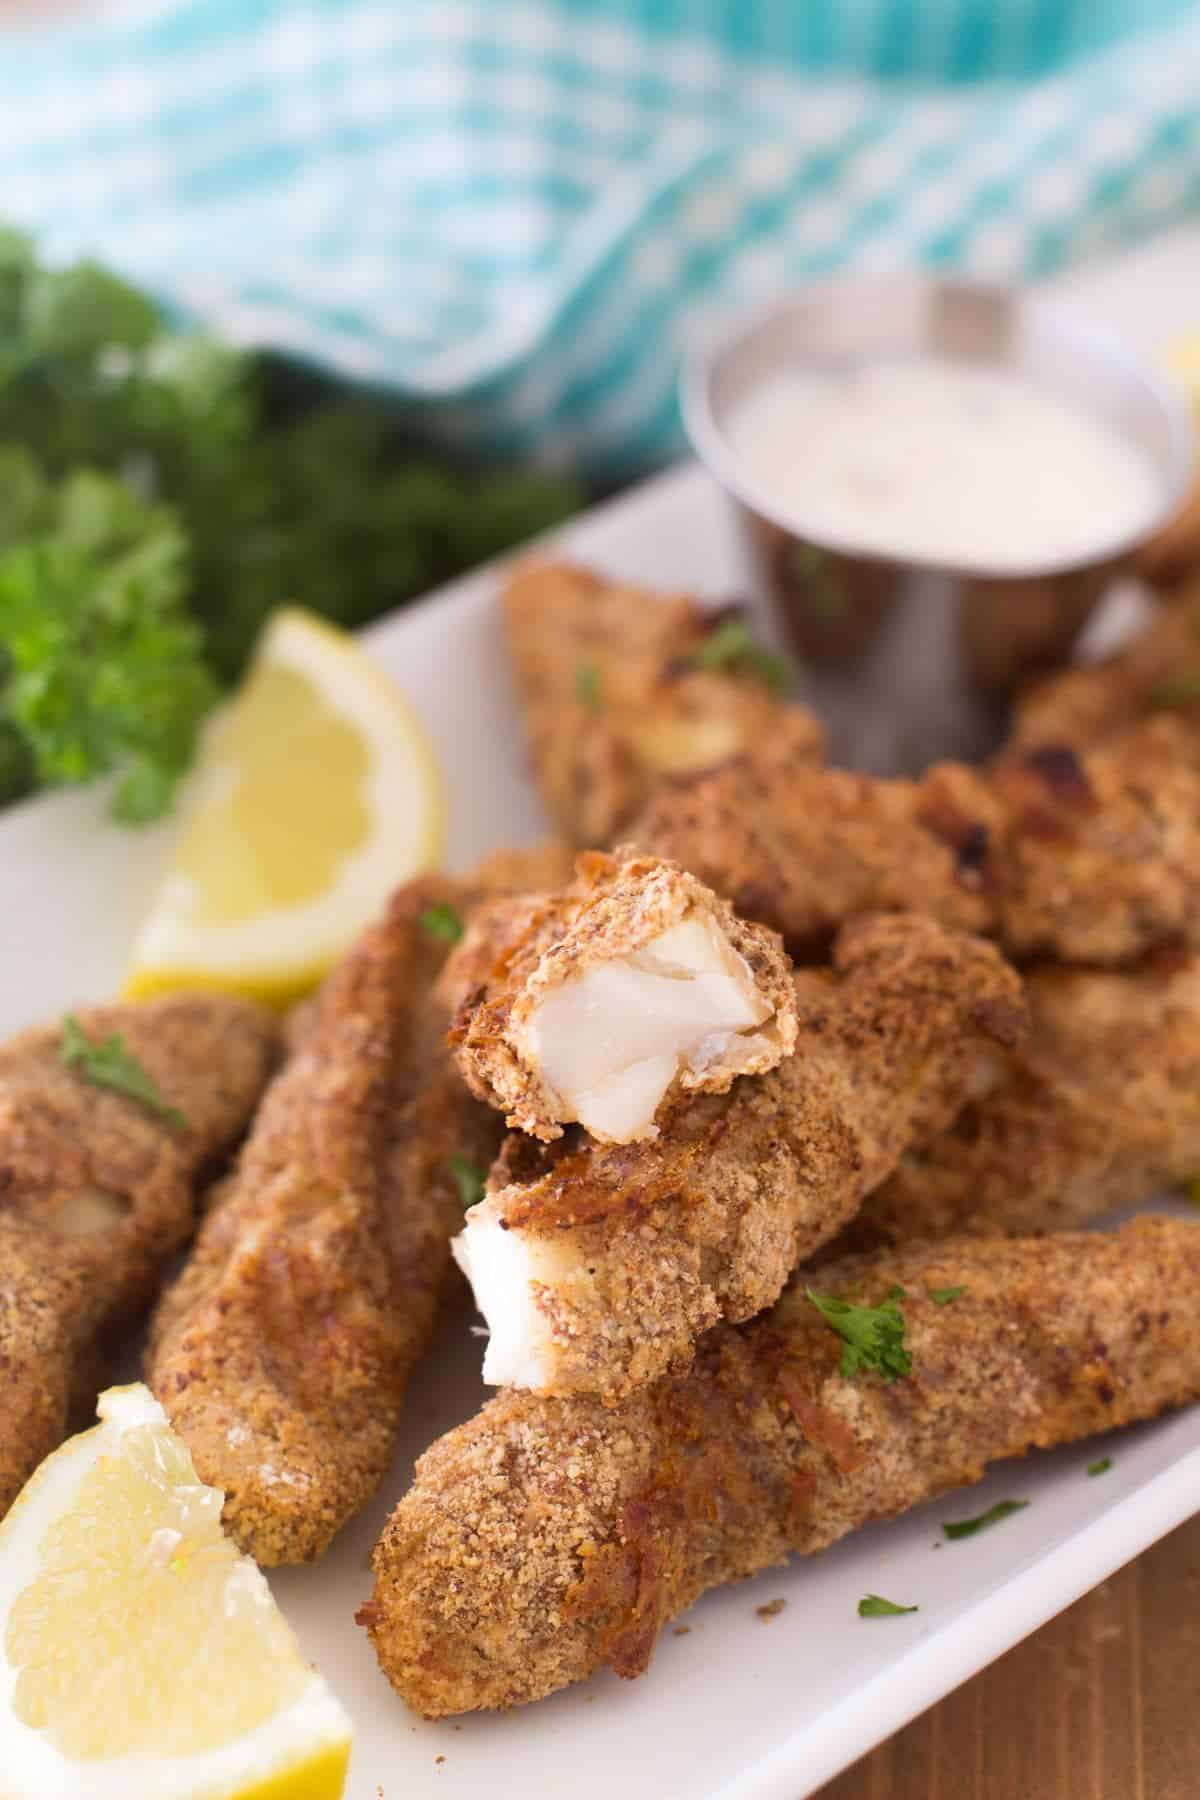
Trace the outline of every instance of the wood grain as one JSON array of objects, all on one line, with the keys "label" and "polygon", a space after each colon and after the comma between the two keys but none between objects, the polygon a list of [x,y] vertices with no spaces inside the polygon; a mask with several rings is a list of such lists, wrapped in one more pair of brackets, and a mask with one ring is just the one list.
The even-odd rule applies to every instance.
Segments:
[{"label": "wood grain", "polygon": [[821,1800],[1196,1800],[1200,1793],[1200,1515],[1158,1544],[821,1790]]}]

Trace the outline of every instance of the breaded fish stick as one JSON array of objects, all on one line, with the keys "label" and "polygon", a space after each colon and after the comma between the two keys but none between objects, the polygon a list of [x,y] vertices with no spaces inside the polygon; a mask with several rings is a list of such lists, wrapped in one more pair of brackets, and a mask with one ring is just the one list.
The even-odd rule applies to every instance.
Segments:
[{"label": "breaded fish stick", "polygon": [[26,1032],[0,1049],[0,1517],[33,1469],[66,1435],[72,1403],[84,1398],[86,1381],[99,1373],[104,1339],[145,1306],[167,1262],[193,1231],[197,1190],[234,1148],[272,1071],[279,1039],[273,1016],[249,1002],[209,995],[183,994],[147,1003],[95,1007],[78,1013],[77,1028],[93,1047],[119,1036],[125,1056],[141,1067],[174,1117],[88,1078],[80,1064],[63,1060],[68,1041],[60,1024]]},{"label": "breaded fish stick", "polygon": [[201,1479],[226,1491],[225,1521],[241,1547],[267,1566],[314,1559],[374,1491],[390,1462],[407,1382],[427,1342],[462,1208],[452,1157],[487,1168],[499,1139],[499,1123],[467,1093],[443,1044],[447,1020],[431,991],[474,890],[446,878],[426,877],[402,889],[327,980],[284,1068],[269,1091],[235,1173],[215,1202],[185,1270],[157,1308],[147,1360],[147,1378],[192,1452]]},{"label": "breaded fish stick", "polygon": [[1032,685],[1021,695],[1012,720],[1012,745],[1068,743],[1080,750],[1159,710],[1176,714],[1195,734],[1200,724],[1200,630],[1197,626],[1198,604],[1192,601],[1158,608],[1146,627],[1116,654],[1100,662],[1067,669]]},{"label": "breaded fish stick", "polygon": [[770,746],[772,755],[788,763],[820,760],[823,730],[811,713],[777,698],[773,664],[754,646],[736,609],[711,610],[684,596],[662,596],[601,578],[578,566],[531,562],[516,569],[505,595],[506,628],[512,667],[523,710],[531,761],[548,810],[563,835],[581,847],[608,847],[619,840],[657,782],[666,776],[712,767],[756,744]]},{"label": "breaded fish stick", "polygon": [[1190,956],[1126,972],[1038,968],[1025,983],[1032,1023],[1028,1040],[1006,1059],[996,1058],[993,1090],[970,1101],[945,1133],[903,1157],[895,1173],[867,1201],[848,1233],[854,1243],[902,1242],[963,1231],[987,1234],[1021,1234],[1077,1226],[1117,1206],[1135,1204],[1200,1173],[1200,958]]},{"label": "breaded fish stick", "polygon": [[983,818],[954,817],[946,827],[917,782],[876,778],[844,770],[780,766],[754,752],[698,776],[661,783],[630,834],[639,849],[675,860],[731,902],[739,913],[778,930],[799,961],[819,959],[842,924],[866,912],[919,910],[953,929],[988,932],[995,926],[994,882],[989,861],[992,810],[986,788],[979,786]]},{"label": "breaded fish stick", "polygon": [[728,1094],[685,1097],[663,1119],[658,1140],[630,1146],[600,1146],[576,1132],[548,1148],[514,1135],[492,1172],[486,1199],[471,1209],[455,1250],[490,1329],[484,1380],[555,1393],[592,1392],[610,1401],[688,1361],[697,1337],[720,1319],[743,1320],[776,1300],[793,1268],[844,1225],[909,1145],[943,1130],[979,1079],[994,1046],[1015,1044],[1025,1021],[1018,979],[992,946],[919,917],[898,915],[863,919],[843,933],[836,948],[836,975],[808,971],[796,978],[799,1026],[795,1051],[768,1075],[740,1079]]},{"label": "breaded fish stick", "polygon": [[1128,726],[1080,754],[1064,742],[1018,745],[987,771],[951,763],[936,765],[918,782],[881,780],[827,769],[772,769],[751,757],[686,783],[661,786],[631,834],[639,849],[676,860],[733,903],[742,915],[773,926],[800,961],[818,954],[837,925],[865,910],[913,908],[951,925],[993,933],[1012,956],[1053,955],[1064,961],[1124,964],[1169,941],[1200,944],[1200,761],[1182,720],[1162,715]]},{"label": "breaded fish stick", "polygon": [[[797,1283],[767,1316],[742,1329],[720,1327],[705,1339],[688,1376],[663,1380],[610,1410],[596,1402],[505,1393],[428,1450],[374,1552],[374,1594],[361,1613],[385,1673],[406,1701],[426,1717],[533,1702],[607,1664],[625,1678],[645,1672],[661,1628],[707,1590],[832,1543],[853,1529],[980,1478],[989,1462],[1077,1439],[1187,1403],[1200,1393],[1200,1315],[1191,1301],[1200,1278],[1200,1225],[1146,1218],[1118,1232],[1022,1241],[949,1241],[832,1265],[821,1273],[821,1290],[877,1306],[899,1285],[911,1373],[886,1384],[877,1373],[841,1374],[841,1344]],[[936,1305],[930,1293],[961,1288],[951,1304]]]},{"label": "breaded fish stick", "polygon": [[443,987],[454,1008],[453,1042],[460,1068],[473,1092],[507,1115],[507,1123],[546,1141],[561,1137],[564,1123],[579,1122],[598,1142],[625,1143],[658,1135],[656,1113],[682,1091],[725,1093],[738,1075],[765,1073],[791,1052],[796,1040],[796,1001],[791,967],[774,932],[743,922],[701,882],[662,859],[591,852],[581,857],[574,881],[548,896],[499,900],[482,909],[447,968]]},{"label": "breaded fish stick", "polygon": [[1081,753],[1060,742],[1015,748],[1000,759],[991,772],[991,789],[1005,812],[995,865],[999,937],[1009,954],[1017,957],[1052,956],[1067,962],[1118,964],[1131,962],[1165,944],[1186,942],[1200,948],[1200,742],[1182,720],[1165,713],[1126,726]]},{"label": "breaded fish stick", "polygon": [[566,884],[573,876],[576,857],[574,846],[549,838],[533,846],[501,849],[492,853],[479,864],[470,877],[470,887],[478,892],[480,905],[490,896],[505,896],[549,892]]}]

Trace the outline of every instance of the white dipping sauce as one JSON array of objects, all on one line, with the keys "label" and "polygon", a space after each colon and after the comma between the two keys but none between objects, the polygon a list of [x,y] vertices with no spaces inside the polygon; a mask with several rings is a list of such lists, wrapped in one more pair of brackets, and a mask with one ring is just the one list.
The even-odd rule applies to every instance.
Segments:
[{"label": "white dipping sauce", "polygon": [[1086,557],[1096,546],[1115,542],[1149,524],[1161,501],[1161,486],[1148,458],[1103,422],[1068,405],[1024,376],[1004,369],[922,359],[833,368],[791,368],[760,386],[732,414],[726,431],[730,446],[766,502],[814,539],[903,560],[1014,570]]}]

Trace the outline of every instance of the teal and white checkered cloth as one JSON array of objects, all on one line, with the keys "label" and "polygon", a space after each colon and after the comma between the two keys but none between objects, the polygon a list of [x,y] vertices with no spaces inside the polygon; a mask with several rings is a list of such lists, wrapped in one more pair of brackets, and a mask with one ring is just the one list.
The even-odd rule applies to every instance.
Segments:
[{"label": "teal and white checkered cloth", "polygon": [[678,443],[674,375],[684,319],[697,310],[765,297],[799,276],[919,262],[1010,276],[1041,273],[1177,219],[1200,202],[1200,14],[1176,0],[306,0],[114,0],[108,7],[0,29],[0,215],[34,228],[51,256],[95,253],[235,341],[278,345],[406,395],[421,426],[446,443],[624,472],[655,461]]}]

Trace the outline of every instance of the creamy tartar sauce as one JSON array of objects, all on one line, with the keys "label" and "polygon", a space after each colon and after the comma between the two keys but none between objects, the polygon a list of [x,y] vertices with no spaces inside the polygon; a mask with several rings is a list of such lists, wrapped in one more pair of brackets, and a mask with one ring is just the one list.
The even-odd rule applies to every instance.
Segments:
[{"label": "creamy tartar sauce", "polygon": [[765,383],[742,402],[727,425],[728,443],[766,502],[815,540],[913,562],[986,567],[999,572],[1086,557],[1095,547],[1135,533],[1150,521],[1161,501],[1160,485],[1148,457],[1103,422],[1076,410],[1019,373],[932,359],[917,359],[829,369],[791,368]]}]

